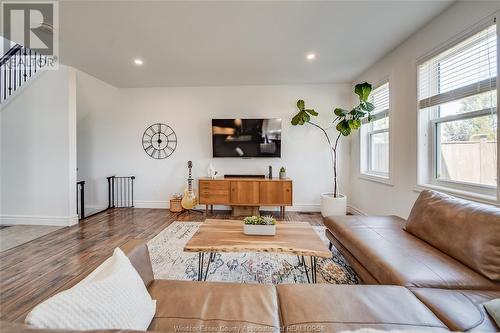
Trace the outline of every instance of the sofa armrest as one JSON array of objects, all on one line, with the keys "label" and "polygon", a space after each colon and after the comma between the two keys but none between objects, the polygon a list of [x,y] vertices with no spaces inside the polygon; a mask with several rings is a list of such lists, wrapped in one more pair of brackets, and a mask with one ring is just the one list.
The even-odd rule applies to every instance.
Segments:
[{"label": "sofa armrest", "polygon": [[145,240],[139,239],[132,239],[120,246],[120,249],[127,255],[130,260],[132,264],[139,274],[144,282],[145,286],[147,287],[151,284],[154,279],[151,262],[148,249]]}]

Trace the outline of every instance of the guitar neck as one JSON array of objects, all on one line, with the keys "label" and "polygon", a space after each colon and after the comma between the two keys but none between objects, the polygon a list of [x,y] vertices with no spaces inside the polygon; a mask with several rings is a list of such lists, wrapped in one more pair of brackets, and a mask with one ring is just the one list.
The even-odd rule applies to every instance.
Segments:
[{"label": "guitar neck", "polygon": [[192,179],[193,181],[192,175],[191,168],[189,168],[187,183],[188,181],[188,191],[191,192],[192,192]]}]

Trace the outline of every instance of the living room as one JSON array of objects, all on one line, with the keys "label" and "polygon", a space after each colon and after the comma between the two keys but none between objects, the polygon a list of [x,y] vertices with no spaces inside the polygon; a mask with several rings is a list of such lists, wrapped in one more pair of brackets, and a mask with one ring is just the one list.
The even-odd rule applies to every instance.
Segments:
[{"label": "living room", "polygon": [[499,1],[153,1],[1,1],[0,116],[0,330],[5,332],[116,331],[324,331],[375,330],[500,331],[500,201],[498,155],[498,27]]}]

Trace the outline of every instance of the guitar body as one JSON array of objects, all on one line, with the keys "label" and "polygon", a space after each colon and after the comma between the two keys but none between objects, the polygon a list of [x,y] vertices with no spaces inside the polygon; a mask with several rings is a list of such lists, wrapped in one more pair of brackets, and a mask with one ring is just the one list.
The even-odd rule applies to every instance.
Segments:
[{"label": "guitar body", "polygon": [[188,161],[188,165],[189,175],[187,180],[187,184],[188,184],[185,190],[184,189],[184,194],[181,201],[181,204],[184,209],[190,210],[194,208],[197,204],[197,199],[192,187],[192,181],[193,181],[191,173],[192,165],[192,161]]},{"label": "guitar body", "polygon": [[189,210],[195,208],[195,207],[197,204],[197,199],[194,193],[187,188],[184,190],[184,194],[183,197],[181,201],[181,204],[183,208]]}]

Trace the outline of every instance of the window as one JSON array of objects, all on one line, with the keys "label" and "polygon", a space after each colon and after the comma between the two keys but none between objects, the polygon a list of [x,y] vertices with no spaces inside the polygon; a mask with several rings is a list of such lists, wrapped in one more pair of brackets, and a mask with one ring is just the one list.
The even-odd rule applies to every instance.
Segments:
[{"label": "window", "polygon": [[419,120],[419,184],[432,185],[490,196],[496,196],[497,181],[497,141],[498,137],[497,92],[496,88],[497,78],[497,28],[495,24],[491,24],[460,42],[420,64],[418,70]]},{"label": "window", "polygon": [[389,145],[390,141],[389,128],[389,113],[390,108],[389,93],[389,81],[374,89],[370,97],[370,101],[376,106],[370,123],[366,117],[362,122],[360,151],[361,155],[360,162],[361,160],[361,174],[382,178],[389,179],[390,163],[390,150]]}]

